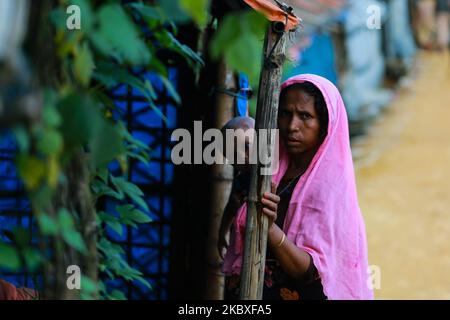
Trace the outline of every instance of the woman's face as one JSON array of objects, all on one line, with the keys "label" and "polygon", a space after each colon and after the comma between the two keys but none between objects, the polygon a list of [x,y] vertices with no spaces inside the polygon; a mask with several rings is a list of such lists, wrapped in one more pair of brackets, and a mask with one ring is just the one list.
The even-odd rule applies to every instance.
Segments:
[{"label": "woman's face", "polygon": [[299,89],[286,89],[283,99],[280,101],[278,119],[278,126],[280,133],[289,153],[293,155],[299,155],[312,150],[319,146],[321,142],[320,135],[320,122],[314,106],[314,98]]}]

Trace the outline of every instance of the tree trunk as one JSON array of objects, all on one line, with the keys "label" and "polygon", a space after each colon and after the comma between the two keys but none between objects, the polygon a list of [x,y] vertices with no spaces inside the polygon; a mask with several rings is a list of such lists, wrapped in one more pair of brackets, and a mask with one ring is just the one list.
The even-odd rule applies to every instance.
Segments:
[{"label": "tree trunk", "polygon": [[[270,24],[266,34],[264,46],[264,59],[260,79],[255,123],[256,135],[255,143],[259,144],[253,148],[258,151],[258,164],[252,165],[246,224],[245,244],[241,278],[241,288],[240,295],[241,300],[256,299],[262,299],[267,241],[267,232],[268,222],[267,217],[262,214],[259,204],[259,200],[264,192],[270,191],[271,183],[271,175],[259,175],[262,168],[259,149],[262,143],[266,144],[264,149],[269,152],[269,156],[274,155],[274,137],[269,130],[267,136],[261,136],[259,129],[277,129],[276,125],[282,72],[282,66],[284,59],[286,37],[283,24],[275,22]],[[266,138],[266,141],[259,141]]]},{"label": "tree trunk", "polygon": [[[96,285],[98,280],[98,264],[97,241],[96,216],[95,206],[90,189],[90,177],[88,155],[81,147],[72,156],[69,162],[63,169],[67,179],[63,182],[59,182],[50,205],[47,209],[48,213],[56,217],[59,208],[65,208],[74,215],[75,226],[80,233],[87,247],[87,255],[81,255],[65,243],[61,236],[51,237],[41,240],[40,247],[48,256],[47,248],[51,250],[52,256],[44,263],[43,274],[44,280],[43,297],[47,299],[80,299],[80,290],[70,290],[67,286],[67,268],[71,265],[76,265],[80,267],[82,276],[89,278]],[[31,1],[30,6],[30,15],[25,46],[29,60],[33,67],[34,73],[31,80],[31,87],[39,92],[44,87],[57,88],[71,80],[65,79],[61,62],[57,56],[57,49],[53,40],[55,36],[55,30],[49,22],[49,15],[59,2],[53,0]],[[95,299],[99,296],[95,293],[90,296]]]}]

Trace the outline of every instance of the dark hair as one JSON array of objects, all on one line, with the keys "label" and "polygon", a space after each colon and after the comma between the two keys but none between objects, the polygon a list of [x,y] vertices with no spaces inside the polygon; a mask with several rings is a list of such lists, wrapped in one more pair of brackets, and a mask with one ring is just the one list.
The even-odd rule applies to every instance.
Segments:
[{"label": "dark hair", "polygon": [[321,92],[315,85],[308,81],[300,83],[296,83],[285,88],[281,92],[279,101],[281,105],[281,103],[287,91],[287,90],[296,89],[302,91],[308,95],[314,98],[314,106],[316,111],[318,115],[320,126],[320,138],[324,138],[327,134],[328,128],[328,123],[329,119],[327,106],[324,98]]}]

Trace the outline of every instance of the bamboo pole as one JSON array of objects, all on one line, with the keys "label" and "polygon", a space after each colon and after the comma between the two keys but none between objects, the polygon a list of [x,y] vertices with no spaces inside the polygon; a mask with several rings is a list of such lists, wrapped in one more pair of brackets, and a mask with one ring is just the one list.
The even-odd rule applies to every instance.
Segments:
[{"label": "bamboo pole", "polygon": [[251,176],[247,215],[244,252],[241,278],[240,299],[245,300],[258,300],[262,299],[267,242],[268,220],[266,216],[262,215],[259,200],[264,192],[271,191],[271,175],[260,175],[261,164],[259,154],[260,143],[267,143],[266,149],[273,155],[274,143],[272,135],[268,134],[265,141],[260,141],[261,136],[258,129],[275,129],[278,110],[278,103],[282,72],[282,65],[285,58],[285,51],[286,35],[284,31],[284,24],[280,22],[271,22],[265,35],[264,47],[263,64],[260,76],[255,126],[258,145],[253,149],[258,151],[258,164],[253,164],[251,168]]},{"label": "bamboo pole", "polygon": [[[206,285],[203,298],[213,300],[222,300],[224,291],[224,276],[221,270],[221,259],[218,253],[217,246],[219,229],[221,220],[228,198],[231,188],[233,176],[233,168],[228,164],[213,164],[211,168],[211,204],[210,211],[209,232],[207,246],[207,264]],[[233,117],[233,113],[234,97],[222,92],[217,92],[216,97],[213,123],[215,128],[220,128]],[[222,58],[218,66],[217,87],[229,90],[234,92],[237,86],[234,72],[226,64]]]}]

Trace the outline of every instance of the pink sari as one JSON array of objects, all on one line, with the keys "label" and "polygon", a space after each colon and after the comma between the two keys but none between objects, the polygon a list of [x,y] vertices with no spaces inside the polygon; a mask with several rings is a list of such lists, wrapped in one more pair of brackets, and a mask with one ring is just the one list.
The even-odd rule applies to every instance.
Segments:
[{"label": "pink sari", "polygon": [[[299,180],[292,194],[283,227],[288,239],[310,254],[320,276],[325,295],[330,299],[373,299],[373,291],[369,288],[367,246],[364,223],[358,203],[350,144],[346,110],[339,91],[330,81],[315,75],[305,74],[290,78],[282,84],[282,89],[293,84],[308,81],[320,89],[327,105],[329,116],[328,134],[305,172]],[[245,203],[238,211],[232,230],[230,245],[224,260],[223,270],[227,275],[240,274],[243,254],[247,205]],[[271,179],[278,185],[289,165],[289,156],[280,142],[279,168],[277,173]]]}]

